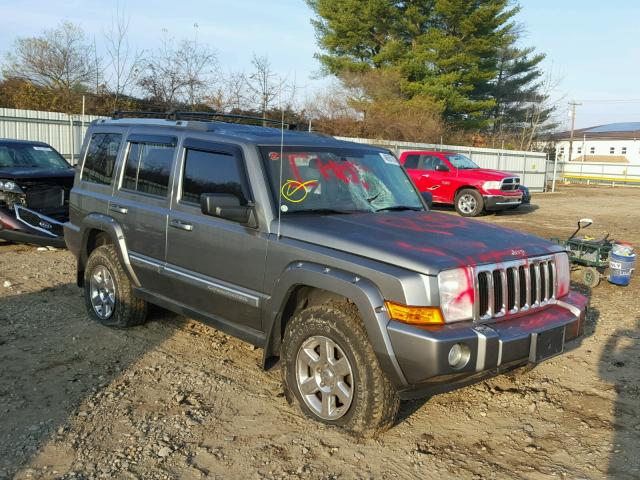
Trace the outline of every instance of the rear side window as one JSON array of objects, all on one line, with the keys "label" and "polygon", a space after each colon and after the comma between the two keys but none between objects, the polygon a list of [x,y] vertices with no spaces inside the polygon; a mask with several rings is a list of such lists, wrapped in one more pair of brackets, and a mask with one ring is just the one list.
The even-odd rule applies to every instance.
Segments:
[{"label": "rear side window", "polygon": [[183,173],[181,199],[186,202],[199,204],[201,195],[205,193],[222,193],[233,194],[240,198],[241,204],[245,205],[248,201],[243,189],[244,175],[240,160],[230,154],[217,153],[191,149],[187,149]]},{"label": "rear side window", "polygon": [[148,143],[131,143],[127,157],[123,179],[121,188],[134,191],[164,197],[166,197],[168,192],[169,178],[175,149],[172,145]]},{"label": "rear side window", "polygon": [[408,169],[418,169],[419,155],[408,155],[405,160],[404,166]]},{"label": "rear side window", "polygon": [[106,133],[108,134],[96,134],[92,135],[87,151],[82,172],[82,180],[88,181],[94,183],[107,185],[111,183],[118,152],[122,139],[122,134]]}]

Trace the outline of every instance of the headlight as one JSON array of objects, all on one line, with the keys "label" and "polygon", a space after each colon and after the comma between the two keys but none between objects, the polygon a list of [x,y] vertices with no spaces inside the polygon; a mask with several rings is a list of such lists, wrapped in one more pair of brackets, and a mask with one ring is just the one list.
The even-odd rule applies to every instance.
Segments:
[{"label": "headlight", "polygon": [[500,190],[501,186],[501,182],[497,181],[487,181],[489,182],[484,182],[483,187],[486,190]]},{"label": "headlight", "polygon": [[9,180],[4,180],[0,179],[0,190],[9,192],[20,193],[24,193],[22,189],[13,181]]},{"label": "headlight", "polygon": [[568,294],[569,290],[570,282],[570,266],[568,257],[567,253],[558,253],[554,255],[555,259],[556,274],[557,280],[557,285],[556,298],[559,298]]},{"label": "headlight", "polygon": [[472,269],[465,267],[456,269],[440,272],[438,276],[438,282],[440,298],[440,307],[446,323],[473,319],[474,287]]}]

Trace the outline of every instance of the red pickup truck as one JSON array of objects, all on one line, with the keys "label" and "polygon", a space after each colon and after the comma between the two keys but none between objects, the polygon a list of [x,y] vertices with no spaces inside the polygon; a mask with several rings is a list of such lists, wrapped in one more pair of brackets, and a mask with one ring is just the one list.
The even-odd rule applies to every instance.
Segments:
[{"label": "red pickup truck", "polygon": [[493,211],[517,207],[522,201],[522,192],[520,188],[520,178],[509,173],[487,169],[482,169],[467,157],[461,154],[450,152],[424,151],[408,151],[400,154],[400,162],[406,169],[421,192],[430,192],[434,203],[454,205],[459,214],[466,217],[478,216],[484,211]]}]

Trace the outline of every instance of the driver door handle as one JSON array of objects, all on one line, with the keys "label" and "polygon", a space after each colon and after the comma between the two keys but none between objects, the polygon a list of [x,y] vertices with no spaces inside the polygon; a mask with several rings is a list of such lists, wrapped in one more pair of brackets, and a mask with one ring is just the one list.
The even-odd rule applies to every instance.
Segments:
[{"label": "driver door handle", "polygon": [[123,214],[127,214],[128,213],[128,209],[119,205],[115,204],[113,204],[108,208],[112,211]]},{"label": "driver door handle", "polygon": [[171,227],[186,231],[192,231],[193,229],[193,225],[176,219],[172,219],[170,222]]}]

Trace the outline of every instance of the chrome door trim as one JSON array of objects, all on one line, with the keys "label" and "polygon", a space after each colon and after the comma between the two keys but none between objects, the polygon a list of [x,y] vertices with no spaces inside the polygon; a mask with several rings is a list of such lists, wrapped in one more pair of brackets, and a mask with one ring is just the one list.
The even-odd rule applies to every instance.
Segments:
[{"label": "chrome door trim", "polygon": [[261,297],[255,294],[244,291],[234,287],[219,280],[209,277],[205,277],[195,273],[182,270],[172,266],[166,265],[163,270],[166,275],[176,277],[186,281],[199,287],[204,288],[212,292],[254,307],[258,309]]}]

